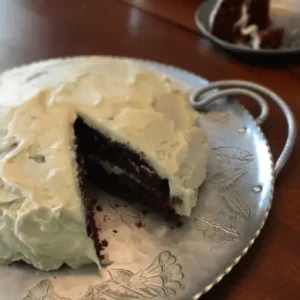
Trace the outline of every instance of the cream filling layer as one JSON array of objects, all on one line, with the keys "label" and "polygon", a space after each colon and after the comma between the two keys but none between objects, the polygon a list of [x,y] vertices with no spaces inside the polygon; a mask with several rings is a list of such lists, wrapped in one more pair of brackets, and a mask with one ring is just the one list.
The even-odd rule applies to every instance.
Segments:
[{"label": "cream filling layer", "polygon": [[136,182],[142,185],[146,186],[138,177],[132,174],[127,172],[121,168],[115,165],[114,165],[107,161],[102,160],[97,157],[93,155],[92,155],[88,158],[90,159],[101,166],[108,174],[121,175],[125,175],[129,177]]}]

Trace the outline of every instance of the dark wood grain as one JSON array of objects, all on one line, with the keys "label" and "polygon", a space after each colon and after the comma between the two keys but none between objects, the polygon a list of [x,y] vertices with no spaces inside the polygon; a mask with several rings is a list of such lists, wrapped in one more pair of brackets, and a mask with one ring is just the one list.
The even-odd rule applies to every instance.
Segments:
[{"label": "dark wood grain", "polygon": [[192,31],[198,31],[194,21],[194,15],[196,9],[203,0],[122,0],[129,4],[138,8],[148,13],[158,16],[163,19],[167,20],[177,25],[185,28]]},{"label": "dark wood grain", "polygon": [[[294,110],[296,117],[300,118],[300,66],[289,63],[279,65],[278,61],[270,64],[251,64],[241,59],[237,59],[214,48],[194,31],[191,16],[198,1],[190,0],[172,0],[139,1],[150,4],[150,8],[142,10],[136,6],[137,1],[130,3],[119,0],[42,0],[26,0],[22,1],[0,0],[0,70],[36,60],[65,56],[99,54],[128,56],[154,60],[183,68],[212,80],[231,79],[235,78],[254,81],[267,86],[282,96]],[[261,235],[249,252],[227,277],[210,292],[202,298],[206,300],[288,299],[293,300],[299,299],[300,275],[300,175],[299,171],[300,163],[298,154],[300,143],[298,140],[294,154],[278,180],[275,191],[274,204],[270,217]],[[286,125],[283,116],[275,106],[271,104],[271,116],[263,128],[270,142],[274,156],[278,156],[283,146],[286,134]],[[245,102],[253,113],[257,113],[257,107],[248,101]]]}]

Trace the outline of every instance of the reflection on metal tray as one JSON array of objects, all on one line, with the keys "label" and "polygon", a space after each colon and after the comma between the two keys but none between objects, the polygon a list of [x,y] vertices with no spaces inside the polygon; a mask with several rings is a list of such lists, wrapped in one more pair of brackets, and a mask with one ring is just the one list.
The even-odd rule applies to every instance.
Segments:
[{"label": "reflection on metal tray", "polygon": [[[40,272],[30,266],[20,263],[0,267],[0,299],[43,300],[41,299],[67,300],[156,299],[196,299],[211,288],[225,276],[247,251],[259,234],[269,213],[273,197],[274,179],[286,162],[293,147],[296,135],[295,122],[291,112],[284,102],[273,93],[259,86],[243,82],[221,82],[209,85],[204,79],[182,70],[172,67],[150,62],[137,61],[151,66],[185,84],[191,94],[191,103],[197,110],[205,106],[207,112],[199,115],[199,121],[209,135],[210,154],[207,179],[201,190],[198,203],[191,217],[184,220],[184,226],[180,228],[171,228],[156,215],[149,214],[141,216],[141,210],[94,190],[104,210],[97,213],[97,220],[101,225],[101,239],[105,238],[108,242],[107,252],[112,263],[104,268],[99,276],[97,266],[91,265],[75,270],[66,268],[53,272]],[[268,96],[279,105],[288,120],[289,132],[286,146],[274,168],[269,145],[258,125],[266,120],[268,113],[268,107],[261,94]],[[260,104],[262,111],[256,122],[253,118],[232,96],[241,94],[249,96]],[[145,226],[141,227],[136,225],[142,218]]]},{"label": "reflection on metal tray", "polygon": [[210,15],[218,0],[204,0],[197,9],[195,15],[195,21],[197,26],[203,35],[205,37],[214,43],[228,50],[238,53],[256,55],[277,55],[300,54],[300,0],[270,0],[271,6],[271,15],[272,23],[276,26],[285,28],[285,35],[283,45],[280,49],[265,49],[255,50],[249,47],[229,43],[214,36],[209,32],[208,25],[208,20]]}]

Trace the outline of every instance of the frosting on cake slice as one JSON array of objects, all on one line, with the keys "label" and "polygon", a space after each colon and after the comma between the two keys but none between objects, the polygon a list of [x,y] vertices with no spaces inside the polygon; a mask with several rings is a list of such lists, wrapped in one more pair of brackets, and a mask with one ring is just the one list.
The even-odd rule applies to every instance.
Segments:
[{"label": "frosting on cake slice", "polygon": [[[99,242],[93,218],[93,203],[85,193],[85,183],[88,179],[104,190],[131,201],[138,201],[158,211],[189,216],[196,203],[199,187],[205,179],[208,147],[206,135],[197,123],[197,115],[189,105],[187,92],[178,84],[151,69],[128,60],[99,57],[82,57],[62,60],[55,60],[37,63],[5,72],[0,79],[0,225],[0,262],[5,263],[22,260],[42,270],[58,269],[64,263],[75,268],[92,261],[99,265]],[[137,199],[131,199],[138,193]]]}]

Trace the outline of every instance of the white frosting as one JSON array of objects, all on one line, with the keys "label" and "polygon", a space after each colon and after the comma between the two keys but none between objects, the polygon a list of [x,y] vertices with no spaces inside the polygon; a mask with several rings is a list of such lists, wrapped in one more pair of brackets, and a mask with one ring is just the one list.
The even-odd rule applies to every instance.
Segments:
[{"label": "white frosting", "polygon": [[187,94],[182,88],[164,76],[131,61],[99,57],[82,57],[78,58],[42,62],[5,72],[0,78],[0,237],[0,262],[5,263],[22,259],[38,268],[45,270],[55,269],[64,263],[76,268],[86,263],[98,261],[92,242],[87,236],[84,215],[78,190],[76,168],[73,146],[73,123],[77,115],[81,116],[87,123],[113,139],[126,144],[136,151],[144,154],[149,163],[162,178],[167,178],[169,182],[170,194],[183,200],[183,205],[176,205],[176,211],[183,215],[190,215],[192,209],[196,204],[198,188],[205,178],[208,146],[206,136],[196,124],[196,113],[189,107]]},{"label": "white frosting", "polygon": [[241,17],[239,21],[238,20],[235,26],[239,27],[241,31],[241,34],[245,36],[250,36],[251,40],[250,43],[253,49],[257,50],[260,49],[261,41],[261,39],[259,35],[259,29],[257,25],[249,24],[249,17],[250,19],[249,12],[249,7],[247,4],[243,4],[241,10]]},{"label": "white frosting", "polygon": [[[117,166],[113,165],[110,163],[106,161],[101,161],[100,159],[99,163],[107,173],[112,174],[119,175],[126,174],[126,172],[124,170]],[[139,180],[140,179],[136,178],[131,174],[129,175],[131,176],[137,180]]]},{"label": "white frosting", "polygon": [[259,30],[257,25],[251,25],[247,27],[242,29],[241,31],[244,36],[250,36],[251,38],[250,44],[253,49],[257,50],[261,48],[261,38],[259,34]]},{"label": "white frosting", "polygon": [[250,19],[249,12],[249,5],[247,4],[243,4],[241,8],[241,16],[239,20],[238,20],[234,26],[234,27],[245,28],[246,28],[249,22],[249,17]]}]

